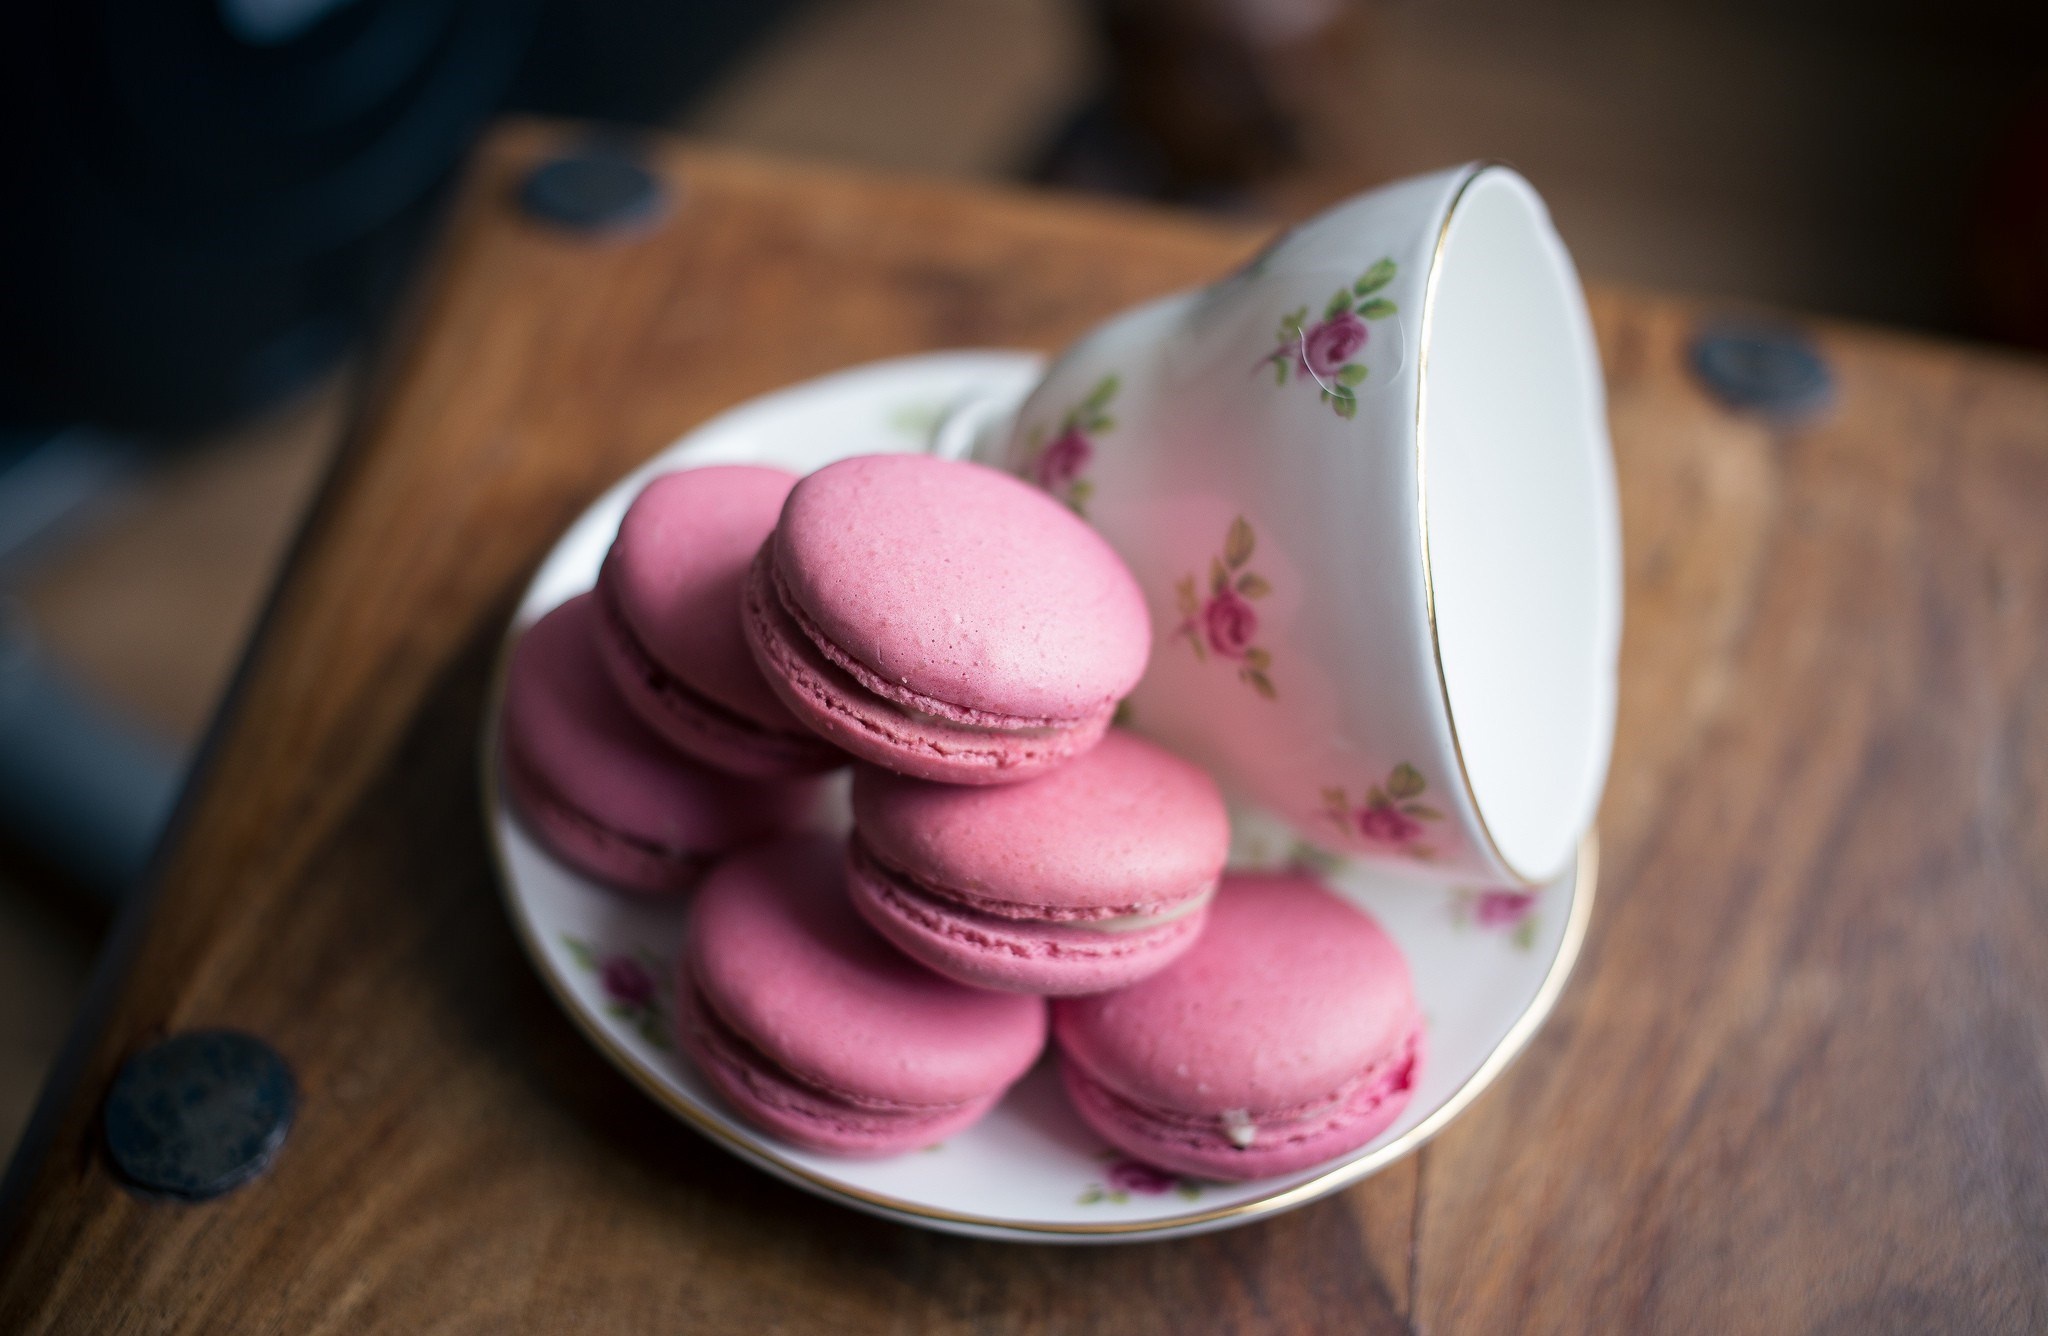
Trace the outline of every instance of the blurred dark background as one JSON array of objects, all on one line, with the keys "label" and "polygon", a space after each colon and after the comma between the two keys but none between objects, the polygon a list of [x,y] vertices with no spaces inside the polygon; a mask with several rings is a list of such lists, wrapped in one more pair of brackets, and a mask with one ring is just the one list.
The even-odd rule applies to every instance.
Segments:
[{"label": "blurred dark background", "polygon": [[1378,181],[1479,156],[1509,159],[1536,181],[1588,276],[1752,305],[1862,319],[2008,345],[2021,357],[2048,351],[2048,7],[2037,0],[1956,0],[1946,5],[1825,0],[439,0],[21,0],[0,22],[0,564],[0,1147],[11,1145],[83,986],[96,941],[136,876],[354,397],[362,358],[421,265],[462,155],[493,116],[520,110],[598,120],[619,136],[650,126],[749,147],[896,169],[1106,192],[1283,223]]}]

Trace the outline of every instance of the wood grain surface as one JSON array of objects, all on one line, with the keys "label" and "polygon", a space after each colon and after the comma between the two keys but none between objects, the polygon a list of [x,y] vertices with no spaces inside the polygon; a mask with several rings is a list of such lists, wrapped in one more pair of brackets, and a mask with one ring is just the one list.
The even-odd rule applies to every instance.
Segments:
[{"label": "wood grain surface", "polygon": [[[15,1203],[0,1264],[0,1332],[991,1331],[995,1332],[2044,1331],[2048,1320],[2048,367],[1855,329],[1819,331],[1842,391],[1830,420],[1779,433],[1706,401],[1684,371],[1692,308],[1639,294],[1595,293],[1624,496],[1629,596],[1619,753],[1603,817],[1603,887],[1580,973],[1526,1057],[1435,1144],[1360,1187],[1273,1221],[1192,1240],[1087,1250],[970,1242],[874,1221],[789,1190],[688,1133],[606,1066],[559,1014],[520,954],[491,882],[473,776],[487,662],[517,588],[561,527],[606,483],[698,421],[754,393],[871,357],[960,345],[1056,346],[1120,305],[1216,274],[1255,246],[1246,230],[1080,202],[855,176],[679,147],[663,150],[676,208],[654,232],[591,243],[529,225],[509,205],[511,185],[563,132],[525,123],[499,133],[479,159],[402,358],[320,499],[215,738],[133,953]],[[120,1058],[168,1030],[222,1023],[262,1033],[290,1058],[305,1089],[301,1119],[269,1176],[205,1206],[146,1201],[114,1183],[96,1147],[94,1114]]]}]

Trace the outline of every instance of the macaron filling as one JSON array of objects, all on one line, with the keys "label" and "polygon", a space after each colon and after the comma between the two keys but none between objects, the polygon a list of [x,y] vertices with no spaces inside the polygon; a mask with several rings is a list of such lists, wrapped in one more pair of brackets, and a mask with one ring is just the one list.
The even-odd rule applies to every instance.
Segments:
[{"label": "macaron filling", "polygon": [[615,588],[601,575],[596,587],[600,632],[625,661],[648,694],[659,700],[670,715],[682,718],[706,732],[726,734],[752,749],[768,752],[791,765],[829,768],[845,758],[816,735],[771,727],[730,708],[690,686],[655,658],[621,609]]},{"label": "macaron filling", "polygon": [[935,926],[937,920],[987,919],[992,927],[1032,926],[1071,930],[1107,936],[1136,933],[1177,923],[1206,908],[1218,884],[1213,879],[1191,888],[1183,898],[1168,902],[1095,906],[1031,905],[931,883],[890,864],[856,831],[849,843],[849,871],[852,876],[863,879],[892,903]]},{"label": "macaron filling", "polygon": [[1389,1124],[1411,1097],[1418,1072],[1422,1035],[1419,1018],[1394,1052],[1325,1096],[1292,1107],[1266,1110],[1232,1109],[1211,1113],[1188,1113],[1130,1096],[1110,1086],[1077,1060],[1071,1048],[1063,1053],[1062,1076],[1073,1098],[1107,1121],[1161,1148],[1206,1156],[1236,1153],[1270,1155],[1308,1146],[1372,1120]]}]

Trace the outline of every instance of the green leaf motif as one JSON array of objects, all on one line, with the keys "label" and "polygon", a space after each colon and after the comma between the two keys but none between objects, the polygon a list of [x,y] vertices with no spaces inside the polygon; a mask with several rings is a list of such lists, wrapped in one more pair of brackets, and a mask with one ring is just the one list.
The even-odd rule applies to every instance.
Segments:
[{"label": "green leaf motif", "polygon": [[1367,270],[1354,285],[1353,291],[1358,297],[1363,297],[1386,286],[1395,276],[1398,267],[1389,256],[1378,261]]},{"label": "green leaf motif", "polygon": [[1202,1186],[1199,1182],[1183,1178],[1178,1181],[1175,1188],[1176,1194],[1188,1200],[1194,1200],[1200,1197],[1202,1190]]},{"label": "green leaf motif", "polygon": [[1271,586],[1265,578],[1255,573],[1246,572],[1238,577],[1236,588],[1239,594],[1248,599],[1256,599],[1263,598],[1271,592]]},{"label": "green leaf motif", "polygon": [[588,942],[563,933],[561,940],[575,962],[584,969],[597,969],[596,953]]},{"label": "green leaf motif", "polygon": [[1512,942],[1518,948],[1525,951],[1531,950],[1535,944],[1537,921],[1535,915],[1528,915],[1517,925],[1512,935]]},{"label": "green leaf motif", "polygon": [[1194,577],[1190,575],[1182,578],[1176,586],[1178,604],[1183,617],[1192,618],[1199,612],[1199,598],[1197,594]]},{"label": "green leaf motif", "polygon": [[1379,298],[1373,298],[1361,304],[1356,312],[1364,318],[1370,320],[1384,319],[1397,313],[1398,307],[1391,301]]},{"label": "green leaf motif", "polygon": [[1270,652],[1260,647],[1248,647],[1244,656],[1247,664],[1254,669],[1263,670],[1271,667],[1271,659]]},{"label": "green leaf motif", "polygon": [[1348,312],[1351,306],[1351,293],[1347,290],[1341,289],[1334,294],[1324,311],[1323,319],[1328,320]]},{"label": "green leaf motif", "polygon": [[1275,369],[1275,385],[1283,386],[1287,383],[1289,367],[1288,363],[1284,358],[1276,356],[1273,360]]},{"label": "green leaf motif", "polygon": [[1358,403],[1355,397],[1344,397],[1332,396],[1334,409],[1340,417],[1348,420],[1356,417]]},{"label": "green leaf motif", "polygon": [[1336,377],[1340,384],[1347,387],[1355,387],[1367,378],[1368,370],[1365,366],[1358,364],[1347,364],[1339,369]]},{"label": "green leaf motif", "polygon": [[1241,514],[1234,519],[1228,531],[1224,547],[1224,559],[1232,570],[1240,569],[1251,556],[1255,546],[1255,536],[1253,528]]},{"label": "green leaf motif", "polygon": [[1228,585],[1228,576],[1222,561],[1212,556],[1210,571],[1211,594],[1216,595],[1223,593]]},{"label": "green leaf motif", "polygon": [[1345,789],[1338,787],[1326,787],[1320,792],[1326,806],[1340,811],[1347,810],[1349,806],[1348,798]]},{"label": "green leaf motif", "polygon": [[1241,673],[1245,681],[1263,698],[1269,701],[1277,699],[1277,691],[1267,675],[1262,670],[1247,668]]},{"label": "green leaf motif", "polygon": [[1443,819],[1443,813],[1425,804],[1418,802],[1405,802],[1400,805],[1400,810],[1404,813],[1419,820],[1435,821]]},{"label": "green leaf motif", "polygon": [[1404,761],[1393,768],[1387,780],[1387,791],[1395,800],[1415,797],[1426,789],[1426,781],[1420,771],[1411,764]]},{"label": "green leaf motif", "polygon": [[1098,383],[1083,402],[1085,407],[1098,412],[1108,405],[1120,388],[1120,377],[1112,373]]}]

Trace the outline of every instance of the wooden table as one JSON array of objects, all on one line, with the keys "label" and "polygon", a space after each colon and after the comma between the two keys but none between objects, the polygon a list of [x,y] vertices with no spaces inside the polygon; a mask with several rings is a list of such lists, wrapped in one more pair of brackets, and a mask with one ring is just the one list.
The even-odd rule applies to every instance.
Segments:
[{"label": "wooden table", "polygon": [[[1939,1331],[2048,1329],[2048,367],[1860,329],[1818,331],[1842,387],[1838,412],[1807,431],[1778,432],[1706,400],[1685,371],[1692,307],[1638,294],[1595,292],[1625,504],[1629,601],[1622,714],[1597,915],[1578,976],[1527,1056],[1436,1143],[1364,1185],[1282,1218],[1199,1239],[1087,1251],[971,1242],[876,1222],[789,1190],[688,1133],[603,1063],[556,1008],[518,950],[489,872],[472,776],[484,674],[516,589],[555,534],[604,484],[694,423],[754,393],[858,361],[950,345],[1056,346],[1120,305],[1213,275],[1253,248],[1249,231],[1105,205],[845,174],[687,148],[663,150],[677,209],[643,237],[587,242],[521,220],[511,186],[562,132],[520,124],[481,153],[407,347],[309,520],[163,862],[153,909],[124,930],[127,960],[50,1106],[52,1134],[18,1194],[0,1274],[0,1331],[644,1331]],[[95,1110],[121,1057],[166,1031],[218,1023],[259,1032],[290,1057],[305,1090],[300,1122],[267,1178],[204,1206],[143,1201],[112,1181],[95,1143]]]}]

